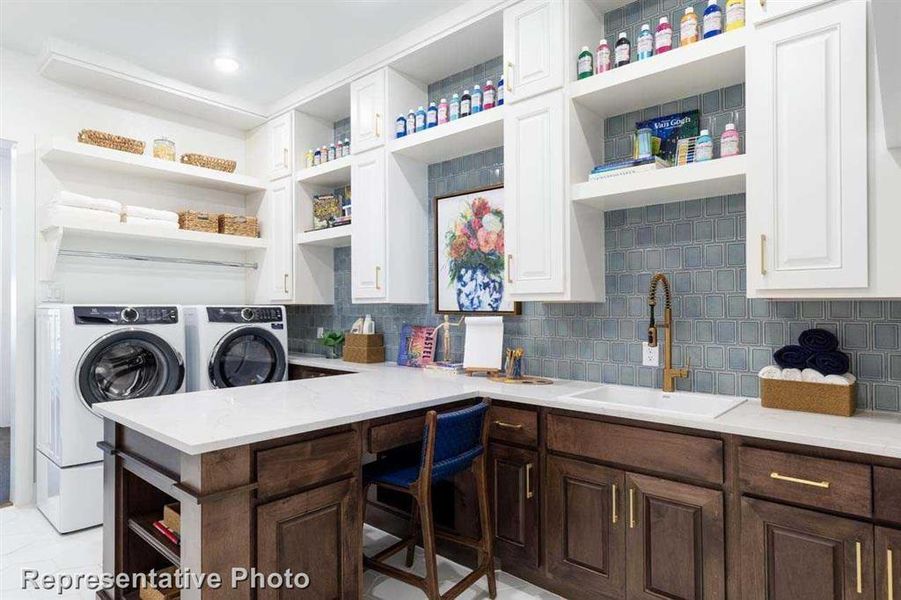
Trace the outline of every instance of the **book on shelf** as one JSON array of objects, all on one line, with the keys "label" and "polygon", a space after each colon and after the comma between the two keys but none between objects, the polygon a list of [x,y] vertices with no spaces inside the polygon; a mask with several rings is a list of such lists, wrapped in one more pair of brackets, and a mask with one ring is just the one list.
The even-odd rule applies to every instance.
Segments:
[{"label": "book on shelf", "polygon": [[658,157],[649,157],[651,158],[625,160],[598,166],[593,169],[589,176],[589,181],[592,181],[625,175],[671,167],[669,162]]},{"label": "book on shelf", "polygon": [[161,520],[153,522],[153,527],[162,535],[171,542],[176,545],[180,544],[180,535],[174,531],[169,527]]}]

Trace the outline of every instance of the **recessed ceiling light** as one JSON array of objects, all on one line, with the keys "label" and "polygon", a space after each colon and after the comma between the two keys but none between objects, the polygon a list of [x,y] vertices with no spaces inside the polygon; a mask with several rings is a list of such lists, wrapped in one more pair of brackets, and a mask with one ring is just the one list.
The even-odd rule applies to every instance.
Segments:
[{"label": "recessed ceiling light", "polygon": [[227,57],[218,57],[214,59],[214,65],[217,70],[223,73],[233,73],[237,71],[240,66],[237,60]]}]

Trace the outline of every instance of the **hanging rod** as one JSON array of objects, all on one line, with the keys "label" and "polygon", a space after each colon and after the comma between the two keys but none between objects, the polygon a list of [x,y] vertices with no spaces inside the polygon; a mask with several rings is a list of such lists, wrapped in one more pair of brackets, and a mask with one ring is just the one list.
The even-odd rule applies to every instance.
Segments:
[{"label": "hanging rod", "polygon": [[153,256],[145,255],[88,251],[72,250],[60,250],[57,254],[64,256],[121,260],[127,260],[143,262],[153,262],[196,265],[246,269],[258,269],[259,265],[255,262],[220,261],[197,259]]}]

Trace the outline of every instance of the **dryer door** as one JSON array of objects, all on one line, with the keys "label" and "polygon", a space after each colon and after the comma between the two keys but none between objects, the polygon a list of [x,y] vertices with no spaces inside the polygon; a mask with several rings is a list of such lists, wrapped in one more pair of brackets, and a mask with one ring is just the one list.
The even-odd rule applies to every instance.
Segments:
[{"label": "dryer door", "polygon": [[180,391],[184,377],[184,366],[182,356],[167,342],[157,335],[145,330],[127,329],[113,332],[97,340],[82,356],[76,372],[78,393],[84,404],[90,408],[96,403],[165,395]]},{"label": "dryer door", "polygon": [[280,381],[284,380],[287,368],[287,357],[283,345],[275,335],[264,328],[253,326],[246,326],[233,330],[222,338],[212,352],[209,365],[209,377],[213,386],[217,388],[235,387]]}]

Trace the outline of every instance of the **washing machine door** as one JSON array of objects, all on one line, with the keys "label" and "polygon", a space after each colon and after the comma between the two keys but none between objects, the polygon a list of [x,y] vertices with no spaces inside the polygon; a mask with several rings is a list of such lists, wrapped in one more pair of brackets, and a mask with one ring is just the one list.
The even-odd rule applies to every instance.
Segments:
[{"label": "washing machine door", "polygon": [[232,330],[221,339],[212,352],[209,365],[209,378],[213,386],[217,388],[235,387],[275,382],[284,380],[287,367],[287,357],[283,345],[275,335],[261,327],[247,326]]},{"label": "washing machine door", "polygon": [[137,329],[117,330],[98,339],[82,356],[77,369],[77,388],[82,401],[89,409],[95,404],[104,402],[165,395],[175,393],[181,388],[184,378],[183,357],[164,339],[149,331]]}]

